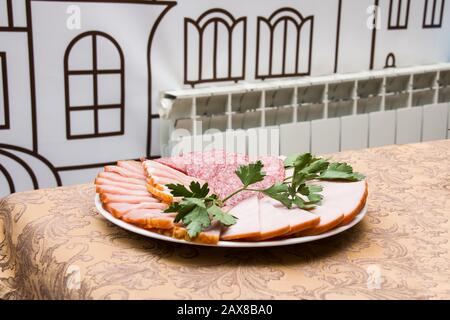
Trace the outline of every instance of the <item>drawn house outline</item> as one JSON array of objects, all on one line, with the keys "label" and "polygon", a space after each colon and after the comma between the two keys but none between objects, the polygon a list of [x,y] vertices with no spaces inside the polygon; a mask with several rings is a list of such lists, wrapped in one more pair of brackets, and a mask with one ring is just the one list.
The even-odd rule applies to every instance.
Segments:
[{"label": "drawn house outline", "polygon": [[9,95],[8,82],[7,61],[6,52],[0,52],[0,89],[2,93],[0,97],[1,101],[0,100],[1,106],[0,113],[3,114],[3,120],[0,124],[0,130],[5,129],[3,130],[10,129],[9,112]]},{"label": "drawn house outline", "polygon": [[[66,131],[67,139],[77,139],[94,138],[118,135],[124,135],[125,111],[125,74],[124,57],[123,52],[118,42],[111,36],[103,32],[97,31],[87,31],[75,37],[68,46],[64,55],[64,70],[65,92],[66,118]],[[75,106],[71,104],[70,86],[70,82],[73,77],[79,77],[81,76],[88,76],[92,77],[93,95],[93,101],[92,105]],[[91,50],[92,56],[92,64],[91,69],[86,69],[72,70],[69,64],[70,56],[75,46],[86,38],[91,38],[92,44]],[[99,84],[101,75],[115,75],[119,77],[120,101],[114,104],[102,104],[99,100]],[[120,68],[110,69],[103,69],[98,67],[100,58],[97,46],[99,37],[109,42],[116,48],[119,59]],[[93,111],[93,123],[94,132],[90,134],[72,134],[71,127],[71,114],[84,111]],[[100,132],[99,125],[99,110],[113,110],[115,109],[120,110],[120,130],[108,132]]]},{"label": "drawn house outline", "polygon": [[[267,18],[260,16],[257,18],[256,45],[256,54],[255,79],[263,79],[285,77],[292,77],[310,75],[311,73],[313,36],[314,22],[314,16],[303,17],[301,13],[295,9],[290,7],[283,7],[275,11]],[[287,61],[287,49],[288,27],[291,22],[295,28],[297,33],[294,60],[294,72],[290,72],[286,71],[287,65],[289,61]],[[274,53],[278,48],[274,48],[274,34],[279,27],[283,29],[282,63],[281,72],[273,72],[274,58]],[[268,60],[268,69],[266,73],[260,71],[261,67],[262,55],[264,55],[260,48],[262,44],[261,30],[264,25],[269,29],[269,54],[266,56]],[[304,27],[308,22],[310,25],[309,39],[306,40],[308,44],[308,58],[306,71],[300,71],[302,65],[300,48],[302,39],[301,32]]]},{"label": "drawn house outline", "polygon": [[[246,59],[247,31],[247,17],[236,18],[229,12],[221,8],[214,8],[206,11],[199,16],[196,20],[186,17],[184,20],[184,83],[193,86],[200,83],[234,81],[236,82],[245,79]],[[227,76],[218,76],[218,70],[219,68],[217,59],[218,51],[219,25],[224,26],[228,33],[227,35],[228,41],[227,45],[228,49]],[[205,44],[208,45],[204,39],[205,31],[212,26],[214,34],[213,41],[213,56],[212,77],[204,77],[204,58]],[[242,23],[242,54],[241,58],[242,64],[242,68],[240,74],[233,74],[233,55],[237,49],[233,45],[236,34],[236,30]],[[190,30],[196,30],[198,33],[198,57],[195,59],[189,49],[189,39]],[[191,77],[192,72],[191,69],[197,66],[197,77]]]},{"label": "drawn house outline", "polygon": [[[424,6],[423,19],[423,23],[422,27],[425,29],[430,28],[441,28],[442,26],[443,17],[445,5],[445,0],[425,0]],[[429,7],[430,2],[432,2],[431,11],[430,9],[431,14],[428,22],[427,16],[430,8]],[[438,6],[438,2],[440,2],[441,6]],[[438,22],[435,21],[438,20]]]}]

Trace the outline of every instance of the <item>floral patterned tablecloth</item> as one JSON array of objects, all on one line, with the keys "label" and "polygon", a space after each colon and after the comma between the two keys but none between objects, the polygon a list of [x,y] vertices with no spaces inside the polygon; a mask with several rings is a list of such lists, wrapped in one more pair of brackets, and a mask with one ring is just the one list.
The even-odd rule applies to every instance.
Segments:
[{"label": "floral patterned tablecloth", "polygon": [[359,225],[340,235],[312,243],[265,249],[224,249],[175,244],[141,237],[120,229],[108,222],[97,213],[94,204],[94,189],[92,185],[82,185],[14,194],[0,201],[0,298],[17,299],[223,299],[372,299],[395,298],[450,299],[450,140],[409,145],[393,146],[334,154],[333,159],[348,161],[359,171],[368,175],[369,184],[368,215]]}]

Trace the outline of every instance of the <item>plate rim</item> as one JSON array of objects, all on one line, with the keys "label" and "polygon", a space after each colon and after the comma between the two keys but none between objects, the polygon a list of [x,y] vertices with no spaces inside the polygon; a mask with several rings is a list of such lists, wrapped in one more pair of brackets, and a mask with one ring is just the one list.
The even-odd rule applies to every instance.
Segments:
[{"label": "plate rim", "polygon": [[126,222],[115,217],[103,208],[98,192],[96,193],[95,200],[95,206],[100,215],[110,222],[119,227],[128,231],[147,237],[160,240],[189,245],[229,248],[247,248],[270,247],[284,246],[310,242],[330,237],[343,232],[358,224],[367,214],[367,201],[361,210],[350,223],[333,229],[327,232],[317,235],[292,238],[278,240],[254,242],[230,241],[220,241],[216,244],[209,244],[193,242],[175,238],[147,230]]}]

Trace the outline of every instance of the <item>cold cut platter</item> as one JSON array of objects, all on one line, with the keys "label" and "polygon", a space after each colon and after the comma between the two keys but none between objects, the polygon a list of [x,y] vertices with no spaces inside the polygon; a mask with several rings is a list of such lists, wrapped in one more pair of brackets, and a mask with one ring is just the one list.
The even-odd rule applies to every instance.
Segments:
[{"label": "cold cut platter", "polygon": [[223,151],[187,153],[169,158],[135,161],[119,161],[116,165],[106,166],[104,172],[99,173],[95,181],[96,191],[95,205],[100,214],[115,225],[132,232],[152,238],[180,243],[225,247],[262,247],[287,245],[308,242],[332,236],[351,228],[363,219],[367,211],[368,186],[364,176],[356,171],[347,163],[333,163],[329,160],[307,154],[292,155],[284,159],[268,156],[251,159],[247,156]]}]

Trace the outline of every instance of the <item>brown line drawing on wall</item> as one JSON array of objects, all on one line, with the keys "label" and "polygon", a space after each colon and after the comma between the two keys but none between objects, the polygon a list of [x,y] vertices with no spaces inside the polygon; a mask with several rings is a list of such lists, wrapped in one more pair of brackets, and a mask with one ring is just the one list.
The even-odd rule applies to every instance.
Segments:
[{"label": "brown line drawing on wall", "polygon": [[42,156],[24,148],[12,145],[0,143],[0,151],[3,150],[3,152],[8,152],[3,149],[15,151],[27,154],[28,155],[35,158],[44,164],[51,172],[54,177],[57,186],[61,186],[62,182],[60,177],[55,167],[51,164],[49,160],[48,160]]},{"label": "brown line drawing on wall", "polygon": [[13,13],[12,0],[6,0],[7,11],[8,21],[8,26],[11,28],[15,27],[14,26],[14,20]]},{"label": "brown line drawing on wall", "polygon": [[337,24],[336,31],[336,35],[335,54],[334,69],[334,73],[337,73],[338,71],[339,51],[340,34],[341,24],[341,18],[342,4],[342,0],[339,0],[338,5]]},{"label": "brown line drawing on wall", "polygon": [[[65,101],[66,109],[66,133],[67,139],[82,139],[121,135],[125,134],[124,133],[125,103],[124,58],[122,50],[116,40],[108,34],[98,31],[90,31],[79,34],[69,44],[66,50],[64,57]],[[92,76],[93,98],[93,103],[85,106],[71,105],[70,81],[77,77],[85,77]],[[103,104],[99,103],[99,76],[104,74],[117,75],[120,79],[120,100],[115,104]],[[92,69],[84,70],[76,70],[70,69],[69,62],[70,55],[74,47],[82,40],[87,38],[91,40],[92,48]],[[110,42],[116,48],[120,63],[119,69],[108,69],[104,70],[98,68],[98,61],[99,59],[97,47],[99,38]],[[73,134],[71,120],[74,112],[79,112],[82,111],[92,111],[93,117],[93,132],[84,134]],[[99,123],[99,110],[103,109],[116,109],[120,110],[120,129],[115,131],[100,132]]]},{"label": "brown line drawing on wall", "polygon": [[38,141],[37,118],[36,94],[35,79],[34,51],[33,38],[32,18],[31,7],[31,2],[34,0],[26,0],[26,18],[27,28],[28,50],[29,69],[30,81],[30,101],[31,105],[32,131],[32,149],[34,153],[38,154]]},{"label": "brown line drawing on wall", "polygon": [[394,54],[392,52],[388,54],[385,61],[385,65],[384,68],[395,68],[396,66],[396,58]]},{"label": "brown line drawing on wall", "polygon": [[147,141],[146,158],[153,158],[151,154],[151,149],[152,143],[151,139],[152,135],[152,119],[153,121],[152,100],[153,95],[152,92],[152,73],[151,56],[151,52],[153,41],[154,36],[157,29],[162,19],[167,13],[171,9],[178,3],[176,2],[171,2],[165,1],[167,2],[158,1],[158,3],[166,4],[166,7],[157,19],[154,24],[151,30],[147,46],[147,64],[148,86],[148,111],[147,134]]},{"label": "brown line drawing on wall", "polygon": [[[424,7],[423,22],[422,26],[424,29],[437,28],[441,28],[442,26],[444,9],[445,7],[445,0],[425,0]],[[430,19],[431,20],[427,21],[428,8],[429,1],[433,2]],[[438,3],[440,1],[440,6],[438,9]],[[437,13],[436,10],[440,10]],[[438,19],[438,22],[434,20]]]},{"label": "brown line drawing on wall", "polygon": [[5,156],[16,162],[22,167],[26,170],[31,179],[33,186],[34,189],[38,189],[39,187],[38,181],[36,176],[32,169],[31,168],[27,163],[27,162],[23,160],[19,157],[14,154],[9,152],[2,149],[0,149],[0,154]]},{"label": "brown line drawing on wall", "polygon": [[[257,18],[256,55],[255,78],[263,80],[269,78],[290,77],[310,75],[311,71],[313,34],[314,20],[314,16],[303,17],[297,10],[289,7],[284,7],[275,11],[268,19],[260,16]],[[289,61],[286,62],[288,30],[289,23],[294,24],[296,31],[296,40],[294,68],[294,72],[290,72],[286,71],[286,66]],[[301,33],[302,28],[308,23],[310,23],[310,29],[309,38],[306,43],[308,44],[309,48],[307,66],[307,70],[301,71],[300,69],[302,61],[300,61],[300,47],[302,39]],[[269,28],[269,52],[266,54],[260,50],[261,40],[261,29],[263,25]],[[282,50],[282,63],[281,72],[273,72],[273,56],[276,49]],[[282,38],[283,48],[274,48],[274,33],[279,24],[283,29]],[[268,58],[268,72],[260,72],[261,62],[264,56]]]},{"label": "brown line drawing on wall", "polygon": [[[388,27],[389,30],[399,30],[408,28],[409,17],[410,5],[410,0],[390,0],[389,8]],[[394,1],[398,5],[394,9]]]},{"label": "brown line drawing on wall", "polygon": [[13,180],[9,172],[0,164],[0,171],[3,175],[7,181],[9,188],[10,192],[8,193],[13,193],[15,192],[15,188]]},{"label": "brown line drawing on wall", "polygon": [[374,6],[375,10],[373,19],[372,30],[371,43],[371,47],[370,60],[369,69],[372,70],[374,69],[375,57],[376,38],[377,32],[377,24],[379,9],[378,11],[379,5],[379,0],[374,0]]},{"label": "brown line drawing on wall", "polygon": [[4,52],[0,52],[0,63],[1,71],[2,71],[0,75],[1,79],[3,95],[0,99],[3,99],[3,104],[4,122],[0,124],[0,130],[5,129],[10,129],[9,108],[9,98],[8,79],[7,66],[6,53]]},{"label": "brown line drawing on wall", "polygon": [[[236,82],[245,78],[246,56],[247,19],[247,17],[235,19],[233,15],[224,9],[214,8],[207,11],[200,15],[196,21],[190,18],[185,18],[184,23],[184,83],[193,86],[200,83],[230,81]],[[228,49],[228,58],[225,66],[227,70],[227,75],[218,75],[219,64],[225,64],[223,60],[217,61],[217,53],[219,25],[226,27],[228,41],[227,45]],[[209,44],[205,42],[204,35],[211,24],[214,32],[212,47],[213,47],[212,62],[212,77],[205,77],[203,68],[205,47]],[[233,45],[233,40],[236,38],[235,29],[242,24],[242,71],[238,74],[233,74],[233,53],[236,54],[236,49]],[[199,38],[198,47],[198,59],[191,58],[189,54],[189,37],[189,30],[195,30],[198,34]],[[191,69],[198,65],[197,76],[190,76],[196,73]]]}]

